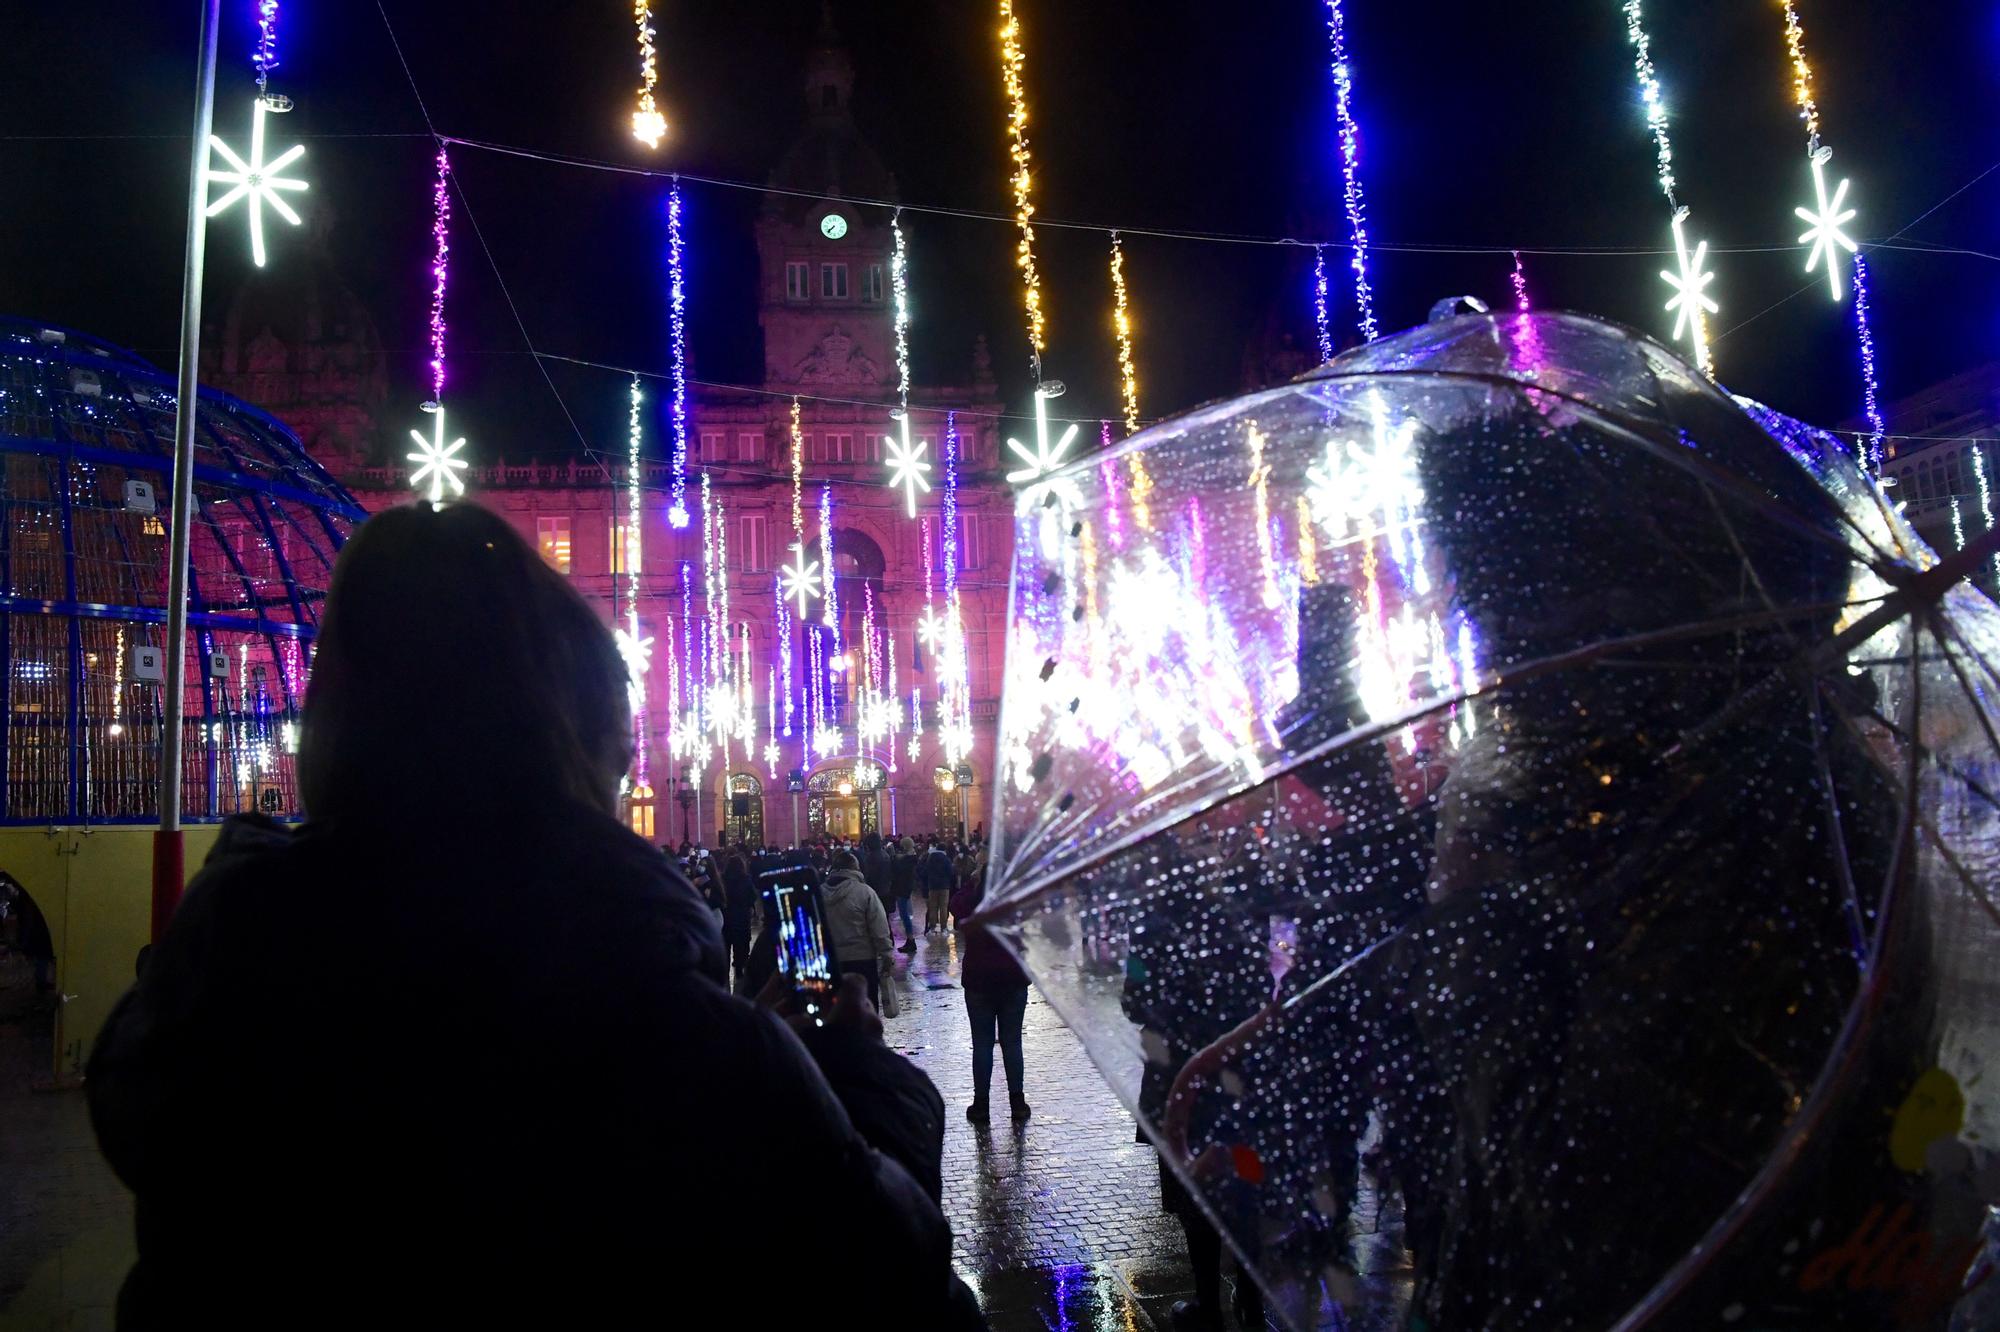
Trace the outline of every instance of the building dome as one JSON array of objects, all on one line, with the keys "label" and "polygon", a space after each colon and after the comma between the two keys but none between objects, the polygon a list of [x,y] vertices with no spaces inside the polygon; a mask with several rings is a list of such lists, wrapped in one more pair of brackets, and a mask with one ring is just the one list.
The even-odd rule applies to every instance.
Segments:
[{"label": "building dome", "polygon": [[[0,316],[0,693],[4,693],[2,824],[139,823],[157,817],[175,390],[173,378],[135,354],[71,331]],[[195,444],[194,525],[190,534],[189,647],[183,806],[190,822],[255,809],[280,817],[299,814],[293,766],[300,706],[333,559],[363,511],[277,419],[233,397],[203,389]]]},{"label": "building dome", "polygon": [[[861,136],[852,118],[851,103],[854,69],[850,54],[833,25],[830,10],[823,10],[819,32],[807,62],[805,93],[808,120],[803,134],[787,149],[768,178],[773,189],[822,198],[892,199],[897,196],[894,177],[878,154]],[[769,195],[766,208],[795,221],[814,208],[813,199]]]}]

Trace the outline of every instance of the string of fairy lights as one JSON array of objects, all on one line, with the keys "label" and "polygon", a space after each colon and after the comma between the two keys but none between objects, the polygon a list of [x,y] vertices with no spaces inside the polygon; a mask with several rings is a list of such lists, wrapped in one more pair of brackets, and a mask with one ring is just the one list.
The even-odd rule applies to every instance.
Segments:
[{"label": "string of fairy lights", "polygon": [[[935,465],[912,408],[912,267],[903,206],[888,205],[896,387],[885,479],[918,529],[924,568],[922,613],[902,636],[925,669],[904,694],[893,614],[866,582],[842,596],[832,477],[820,478],[809,541],[801,398],[789,403],[791,561],[772,577],[773,655],[760,673],[748,628],[732,619],[728,504],[699,467],[700,560],[679,560],[679,611],[649,636],[640,613],[646,398],[639,373],[628,384],[621,529],[616,532],[614,616],[642,742],[655,646],[663,648],[669,751],[694,772],[736,746],[771,769],[856,752],[858,783],[935,743],[948,768],[972,753],[973,711],[960,565],[962,440],[955,411],[946,411]],[[1103,462],[1106,483],[1125,503],[1106,532],[1070,522],[1082,499],[1068,467],[1081,423],[1052,421],[1048,405],[1065,387],[1047,372],[1050,318],[1037,246],[1037,217],[1026,35],[1016,0],[994,0],[1014,265],[1033,391],[1032,438],[1004,440],[1018,466],[1006,473],[1045,550],[1061,549],[1095,566],[1103,540],[1112,551],[1152,525],[1144,457],[1133,450]],[[1867,260],[1851,231],[1850,180],[1833,179],[1798,0],[1779,0],[1790,91],[1804,129],[1814,200],[1792,211],[1804,224],[1805,270],[1840,304],[1852,292],[1868,434],[1858,451],[1877,470],[1887,434],[1880,406]],[[1312,244],[1310,303],[1320,361],[1336,356],[1328,245],[1347,251],[1355,329],[1364,343],[1379,337],[1366,193],[1359,85],[1344,0],[1314,0],[1325,23],[1346,237]],[[1677,175],[1668,106],[1640,0],[1620,0],[1658,186],[1669,207],[1674,269],[1661,271],[1674,331],[1704,374],[1715,375],[1707,318],[1719,312],[1707,240],[1696,238]],[[292,107],[270,84],[280,64],[279,0],[256,0],[252,67],[257,81],[245,156],[213,137],[205,179],[223,192],[205,202],[210,218],[244,203],[253,262],[266,264],[265,211],[296,227],[302,219],[290,204],[308,185],[287,174],[305,148],[269,152],[267,118]],[[454,181],[447,139],[436,137],[428,341],[430,434],[412,429],[411,484],[433,505],[465,495],[465,439],[446,440],[447,299]],[[1300,506],[1300,576],[1311,581],[1316,527],[1335,537],[1354,511],[1353,491],[1413,513],[1403,425],[1381,419],[1372,444],[1330,445]],[[669,525],[689,528],[688,223],[681,176],[663,172],[669,331]],[[1127,436],[1141,429],[1140,373],[1126,233],[1234,240],[1149,229],[1106,228],[1119,415]],[[633,0],[640,77],[630,123],[636,140],[657,150],[670,128],[661,108],[659,34],[650,0]],[[1275,569],[1281,516],[1270,512],[1262,437],[1252,430],[1248,482],[1257,493],[1259,559]],[[1422,574],[1420,536],[1409,522],[1396,529],[1396,562]],[[1512,249],[1509,281],[1517,311],[1532,309],[1522,249]],[[1983,456],[1974,456],[1982,516],[1992,525],[1992,488]],[[1434,623],[1425,635],[1439,661],[1452,656],[1448,635]],[[647,785],[647,745],[641,742],[633,782]],[[1962,533],[1965,516],[1953,501],[1954,530]],[[1115,445],[1107,420],[1100,443]]]}]

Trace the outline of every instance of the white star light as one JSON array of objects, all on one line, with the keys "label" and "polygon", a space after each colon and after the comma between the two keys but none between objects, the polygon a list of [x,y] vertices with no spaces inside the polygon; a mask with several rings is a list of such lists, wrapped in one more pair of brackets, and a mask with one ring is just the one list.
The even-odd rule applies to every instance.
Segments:
[{"label": "white star light", "polygon": [[271,103],[261,96],[255,101],[248,162],[236,154],[218,135],[210,135],[210,146],[233,170],[204,169],[205,181],[234,186],[206,206],[206,217],[215,217],[240,199],[247,199],[253,261],[260,268],[266,263],[261,209],[267,205],[291,225],[298,226],[302,219],[280,196],[279,191],[305,191],[309,186],[301,179],[282,177],[277,173],[304,154],[304,146],[295,145],[267,164],[263,159],[265,147],[265,119]]},{"label": "white star light", "polygon": [[1666,302],[1665,309],[1677,313],[1673,336],[1677,340],[1687,335],[1698,363],[1706,374],[1710,368],[1702,313],[1718,313],[1719,305],[1704,290],[1716,275],[1703,271],[1707,242],[1700,242],[1690,256],[1683,231],[1686,209],[1675,212],[1672,224],[1679,269],[1678,274],[1662,269],[1661,276],[1677,293]]},{"label": "white star light", "polygon": [[622,627],[613,631],[618,650],[626,666],[628,674],[628,695],[634,712],[642,706],[644,698],[643,680],[650,667],[650,660],[655,640],[650,636],[639,637],[634,630]]},{"label": "white star light", "polygon": [[412,488],[423,489],[428,481],[428,499],[434,504],[442,500],[448,486],[454,498],[465,494],[465,486],[457,474],[468,468],[469,462],[456,456],[466,443],[462,437],[448,445],[444,444],[445,426],[445,411],[441,404],[434,409],[435,432],[433,440],[425,440],[419,431],[413,429],[410,433],[419,450],[407,455],[407,460],[421,464],[411,475]]},{"label": "white star light", "polygon": [[900,417],[900,441],[892,437],[888,442],[888,464],[891,474],[889,488],[904,488],[906,495],[908,516],[915,518],[916,514],[916,495],[918,488],[927,494],[933,488],[923,475],[932,471],[932,465],[922,458],[929,445],[926,441],[911,442],[909,417],[906,410]]},{"label": "white star light", "polygon": [[1035,392],[1036,439],[1033,451],[1013,437],[1007,440],[1008,447],[1026,464],[1025,468],[1006,474],[1010,483],[1029,483],[1022,493],[1022,500],[1032,504],[1045,492],[1053,493],[1065,507],[1081,507],[1081,493],[1073,480],[1050,481],[1048,477],[1064,465],[1064,455],[1076,437],[1079,427],[1073,421],[1060,439],[1051,448],[1047,415],[1048,392],[1038,387]]},{"label": "white star light", "polygon": [[917,633],[920,643],[925,647],[935,649],[942,638],[945,628],[945,620],[930,609],[918,620]]},{"label": "white star light", "polygon": [[1800,243],[1812,242],[1805,270],[1809,273],[1824,259],[1832,297],[1837,302],[1844,298],[1841,276],[1844,266],[1838,260],[1836,245],[1851,254],[1857,251],[1857,244],[1841,229],[1858,215],[1854,208],[1842,209],[1851,181],[1842,177],[1829,200],[1824,173],[1824,165],[1831,151],[1823,148],[1813,154],[1811,164],[1817,200],[1817,211],[1799,206],[1794,213],[1808,224],[1808,230],[1799,236]]},{"label": "white star light", "polygon": [[780,568],[779,576],[784,599],[797,601],[798,614],[801,619],[805,617],[809,599],[819,595],[819,561],[807,561],[803,544],[795,543],[790,546],[795,555],[793,565]]}]

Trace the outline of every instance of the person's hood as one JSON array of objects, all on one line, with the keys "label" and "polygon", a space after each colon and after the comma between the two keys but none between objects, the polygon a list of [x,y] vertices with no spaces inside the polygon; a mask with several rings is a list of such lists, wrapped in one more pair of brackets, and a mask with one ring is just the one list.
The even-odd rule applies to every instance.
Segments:
[{"label": "person's hood", "polygon": [[830,899],[858,892],[872,892],[865,880],[858,871],[843,869],[832,871],[827,881],[825,896]]}]

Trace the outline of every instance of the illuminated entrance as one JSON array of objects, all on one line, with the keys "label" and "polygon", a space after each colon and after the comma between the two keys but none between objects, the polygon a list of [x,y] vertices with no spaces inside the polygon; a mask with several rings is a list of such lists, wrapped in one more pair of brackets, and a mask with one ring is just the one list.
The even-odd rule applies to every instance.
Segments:
[{"label": "illuminated entrance", "polygon": [[736,773],[729,776],[725,826],[726,841],[731,846],[745,844],[760,847],[764,841],[764,814],[761,780],[749,773]]},{"label": "illuminated entrance", "polygon": [[809,835],[856,839],[881,827],[880,810],[884,770],[872,763],[864,761],[850,766],[830,767],[813,774],[807,782],[808,797],[807,822]]}]

